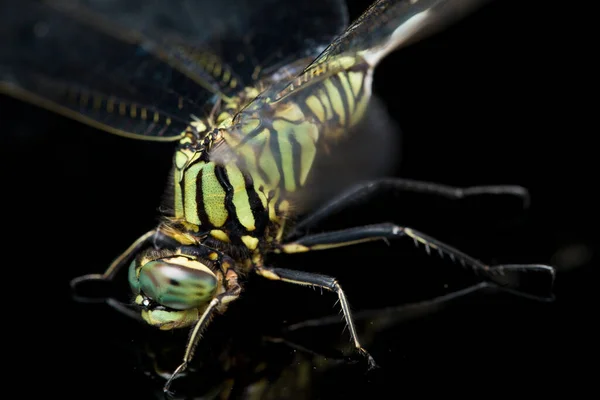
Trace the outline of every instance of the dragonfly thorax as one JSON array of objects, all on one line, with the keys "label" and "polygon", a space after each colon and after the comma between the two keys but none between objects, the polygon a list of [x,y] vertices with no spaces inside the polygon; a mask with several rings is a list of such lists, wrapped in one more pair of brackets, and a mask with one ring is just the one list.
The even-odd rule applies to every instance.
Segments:
[{"label": "dragonfly thorax", "polygon": [[223,140],[217,128],[206,134],[202,140],[188,137],[182,140],[175,154],[172,176],[173,184],[171,214],[168,219],[190,234],[199,238],[208,236],[212,239],[227,245],[237,245],[252,251],[258,250],[260,240],[268,235],[269,225],[278,222],[276,207],[276,194],[241,168],[234,162],[224,164],[211,161],[209,151]]}]

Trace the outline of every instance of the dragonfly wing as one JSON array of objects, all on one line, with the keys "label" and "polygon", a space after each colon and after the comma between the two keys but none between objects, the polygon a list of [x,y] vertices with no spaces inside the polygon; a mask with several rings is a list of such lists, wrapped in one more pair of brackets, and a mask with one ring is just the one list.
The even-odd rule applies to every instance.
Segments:
[{"label": "dragonfly wing", "polygon": [[[299,54],[315,54],[315,43],[322,48],[347,25],[347,13],[342,0],[306,1],[297,9],[273,0],[241,1],[226,0],[219,2],[178,0],[132,1],[98,0],[56,0],[36,1],[24,0],[17,2],[3,2],[0,6],[0,92],[33,103],[108,132],[138,139],[168,141],[179,139],[193,116],[206,116],[215,102],[236,92],[246,83],[265,77],[264,71]],[[241,73],[237,73],[228,64],[235,64]],[[307,22],[313,19],[318,24],[317,28]]]},{"label": "dragonfly wing", "polygon": [[210,74],[214,75],[224,93],[231,93],[269,75],[280,67],[308,56],[313,59],[348,26],[348,15],[345,0],[308,0],[297,2],[273,0],[155,0],[150,2],[146,0],[50,0],[56,4],[60,4],[64,7],[86,9],[98,14],[110,16],[111,20],[138,32],[169,49],[176,47],[190,59],[195,60]]},{"label": "dragonfly wing", "polygon": [[372,5],[334,41],[306,69],[311,69],[324,62],[329,61],[336,56],[346,53],[359,53],[368,60],[370,64],[374,66],[390,52],[425,38],[449,26],[484,4],[490,0],[379,0]]},{"label": "dragonfly wing", "polygon": [[0,19],[0,92],[20,98],[108,132],[134,138],[153,140],[177,140],[189,122],[191,114],[199,114],[207,100],[218,93],[218,88],[190,69],[177,66],[173,58],[153,42],[125,30],[109,29],[97,21],[69,14],[50,6],[36,2],[20,1],[1,6]]},{"label": "dragonfly wing", "polygon": [[[380,59],[393,50],[430,34],[451,22],[482,1],[466,0],[418,0],[390,1],[380,0],[372,6],[300,74],[291,79],[279,81],[263,92],[233,119],[233,125],[222,132],[223,141],[212,150],[210,159],[219,163],[236,162],[249,171],[252,176],[259,177],[267,186],[278,187],[291,197],[310,198],[320,190],[305,190],[313,176],[323,172],[318,166],[328,164],[319,160],[330,156],[341,141],[356,141],[358,147],[362,147],[364,156],[384,157],[376,152],[369,153],[370,142],[376,142],[383,130],[372,123],[361,126],[361,121],[368,120],[373,70]],[[337,183],[345,172],[334,162],[328,185]],[[355,135],[359,130],[363,135]]]}]

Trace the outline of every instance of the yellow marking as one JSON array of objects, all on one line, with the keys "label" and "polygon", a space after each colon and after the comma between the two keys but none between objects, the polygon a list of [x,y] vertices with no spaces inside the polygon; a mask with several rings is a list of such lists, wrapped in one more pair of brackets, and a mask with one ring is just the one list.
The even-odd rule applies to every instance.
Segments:
[{"label": "yellow marking", "polygon": [[242,132],[243,133],[247,135],[248,134],[253,133],[251,132],[258,128],[260,124],[260,120],[257,118],[249,118],[244,121],[244,122],[241,128]]},{"label": "yellow marking", "polygon": [[346,117],[344,108],[343,103],[342,95],[335,86],[331,80],[332,79],[328,79],[324,82],[324,86],[328,93],[331,100],[331,104],[336,114],[339,116],[340,122],[343,126],[346,122]]},{"label": "yellow marking", "polygon": [[275,208],[275,204],[272,202],[270,202],[268,206],[269,215],[269,219],[272,221],[277,222],[279,221]]},{"label": "yellow marking", "polygon": [[201,201],[210,223],[216,227],[222,226],[226,221],[228,217],[228,212],[224,206],[225,202],[226,193],[218,181],[215,175],[215,164],[211,162],[204,165],[202,172],[202,189],[203,199],[196,199],[196,193],[193,194],[194,199]]},{"label": "yellow marking", "polygon": [[143,296],[141,295],[137,295],[134,301],[136,304],[141,305],[143,301]]},{"label": "yellow marking", "polygon": [[237,85],[237,81],[234,77],[234,79],[232,79],[229,85],[231,88],[235,88]]},{"label": "yellow marking", "polygon": [[325,73],[326,69],[325,64],[319,64],[310,70],[309,72],[311,76],[311,78],[315,78]]},{"label": "yellow marking", "polygon": [[147,118],[147,110],[146,108],[142,108],[141,111],[141,118],[144,120],[148,119]]},{"label": "yellow marking", "polygon": [[[0,93],[8,95],[29,103],[43,108],[66,117],[97,129],[103,131],[116,135],[132,139],[163,142],[170,142],[179,140],[184,135],[158,137],[156,136],[145,136],[118,129],[110,125],[102,123],[93,118],[84,115],[69,108],[50,101],[40,96],[28,91],[5,82],[0,82]],[[109,101],[107,104],[107,110],[112,112]]]},{"label": "yellow marking", "polygon": [[302,245],[294,243],[290,243],[292,244],[286,244],[282,246],[282,248],[283,252],[289,254],[306,252],[312,249],[309,248],[309,247]]},{"label": "yellow marking", "polygon": [[109,99],[107,102],[107,110],[109,113],[113,113],[114,112],[114,108],[115,104],[113,99]]},{"label": "yellow marking", "polygon": [[277,109],[274,116],[276,118],[284,118],[291,121],[298,122],[304,120],[304,115],[297,103],[290,102],[286,104],[281,104]]},{"label": "yellow marking", "polygon": [[208,258],[213,261],[217,260],[218,258],[219,257],[217,253],[213,252],[209,254]]},{"label": "yellow marking", "polygon": [[215,274],[209,267],[197,260],[189,258],[190,257],[186,255],[182,255],[180,248],[173,257],[169,257],[164,259],[166,262],[179,265],[188,268],[196,270],[202,271],[216,278]]},{"label": "yellow marking", "polygon": [[224,82],[228,82],[231,77],[231,73],[230,73],[229,69],[225,69],[224,73],[222,77],[222,81]]},{"label": "yellow marking", "polygon": [[166,122],[167,125],[170,125],[172,122],[170,117],[167,117],[165,122]]},{"label": "yellow marking", "polygon": [[356,72],[352,71],[347,73],[349,79],[352,90],[355,97],[358,97],[361,88],[363,83],[364,77],[364,73],[362,72]]},{"label": "yellow marking", "polygon": [[319,92],[319,97],[325,109],[326,120],[332,119],[333,115],[333,111],[328,97],[324,89],[320,89]]},{"label": "yellow marking", "polygon": [[246,87],[244,88],[245,96],[249,99],[254,98],[258,96],[260,94],[260,90],[254,87]]},{"label": "yellow marking", "polygon": [[126,104],[124,103],[120,103],[119,106],[119,114],[123,116],[126,114]]},{"label": "yellow marking", "polygon": [[[316,155],[317,150],[315,145],[318,139],[319,131],[316,125],[310,122],[306,121],[296,126],[293,134],[300,147],[300,185],[304,185],[311,169]],[[291,131],[288,135],[292,135]]]},{"label": "yellow marking", "polygon": [[159,121],[159,116],[158,112],[155,111],[154,114],[153,118],[153,122],[156,123]]},{"label": "yellow marking", "polygon": [[349,112],[352,114],[354,112],[355,106],[355,98],[352,92],[352,89],[345,73],[344,74],[343,72],[338,74],[339,79],[346,95],[346,100],[347,98]]},{"label": "yellow marking", "polygon": [[230,242],[230,238],[228,236],[225,232],[221,230],[214,229],[210,231],[211,237],[212,235],[215,239],[228,243]]},{"label": "yellow marking", "polygon": [[[172,238],[183,245],[194,245],[198,244],[198,238],[194,236],[190,233],[182,231],[171,226],[171,225],[166,224],[162,225],[160,229],[162,233]],[[190,224],[183,220],[174,219],[174,222],[184,225],[185,229],[196,232],[199,230],[198,226]]]},{"label": "yellow marking", "polygon": [[184,214],[185,220],[196,225],[200,225],[201,223],[198,213],[197,206],[198,205],[197,198],[197,180],[198,174],[200,174],[205,165],[204,161],[191,166],[184,174],[184,187],[183,200]]},{"label": "yellow marking", "polygon": [[249,199],[243,175],[237,166],[231,164],[226,166],[225,167],[231,186],[232,184],[233,191],[232,202],[234,206],[236,215],[239,221],[248,231],[252,231],[256,229],[255,225],[255,221],[249,201]]},{"label": "yellow marking", "polygon": [[293,130],[294,126],[288,122],[281,120],[277,120],[272,123],[273,128],[276,130],[278,135],[279,149],[281,160],[281,167],[283,174],[284,187],[288,192],[292,192],[296,190],[296,183],[294,177],[294,163],[292,151],[292,145],[288,139],[289,131]]},{"label": "yellow marking", "polygon": [[[192,141],[191,137],[187,136],[186,136],[180,140],[180,142],[181,144],[192,143]],[[184,153],[189,159],[188,153],[192,153],[192,151],[184,149],[181,149],[178,151]]]},{"label": "yellow marking", "polygon": [[276,189],[275,191],[271,191],[271,198],[270,198],[268,203],[269,219],[274,222],[279,223],[280,223],[280,219],[278,217],[275,207],[279,198],[279,194],[280,194],[279,190]]},{"label": "yellow marking", "polygon": [[309,107],[316,117],[320,122],[324,122],[326,117],[324,108],[320,101],[315,95],[311,95],[305,101],[307,106]]},{"label": "yellow marking", "polygon": [[[195,232],[199,232],[199,225],[191,223],[187,221],[183,220],[179,221],[184,227],[186,230]],[[176,235],[177,241],[181,243],[185,243],[182,240],[182,236],[187,241],[193,244],[197,244],[197,240],[191,240],[188,234],[187,233],[183,233],[179,235]]]},{"label": "yellow marking", "polygon": [[131,106],[130,112],[130,116],[133,118],[135,118],[137,115],[137,111],[136,106],[135,104]]},{"label": "yellow marking", "polygon": [[278,171],[277,164],[271,151],[270,144],[270,137],[269,131],[265,128],[259,135],[255,137],[255,140],[261,139],[264,141],[263,150],[259,159],[259,164],[260,168],[264,171],[269,181],[269,185],[273,187],[278,185],[281,178]]},{"label": "yellow marking", "polygon": [[220,62],[219,64],[218,62],[215,66],[213,73],[213,74],[215,77],[219,77],[221,75],[222,69]]},{"label": "yellow marking", "polygon": [[259,241],[257,238],[247,235],[245,235],[241,237],[241,239],[245,245],[249,250],[255,250],[257,247]]},{"label": "yellow marking", "polygon": [[259,190],[262,184],[262,182],[260,183],[258,182],[259,178],[258,174],[259,173],[255,172],[255,167],[252,174],[252,176],[257,178],[254,181],[254,187],[255,191],[260,199],[264,209],[267,209],[268,203],[268,201],[266,195],[263,190]]},{"label": "yellow marking", "polygon": [[167,310],[142,310],[142,318],[151,325],[159,327],[160,330],[168,330],[186,327],[191,325],[197,321],[199,317],[199,311],[196,307],[192,309],[179,311]]},{"label": "yellow marking", "polygon": [[221,124],[222,123],[226,120],[230,118],[231,116],[228,112],[224,111],[225,112],[220,113],[216,120],[217,124]]},{"label": "yellow marking", "polygon": [[281,213],[285,213],[289,212],[290,208],[290,204],[289,201],[285,200],[283,200],[279,205],[279,207],[278,208]]},{"label": "yellow marking", "polygon": [[259,274],[265,278],[271,280],[281,280],[281,278],[276,274],[268,270],[260,269],[258,270]]},{"label": "yellow marking", "polygon": [[[181,172],[179,168],[174,168],[174,183],[173,181],[174,188],[174,199],[175,203],[174,206],[175,218],[185,218],[185,213],[182,194],[180,183],[181,177]],[[175,157],[176,159],[180,157],[180,153],[178,152]]]},{"label": "yellow marking", "polygon": [[202,132],[206,131],[207,128],[203,121],[202,121],[198,119],[191,122],[190,125],[191,126],[198,132]]},{"label": "yellow marking", "polygon": [[[369,237],[371,238],[357,239],[359,240],[350,241],[339,243],[321,244],[310,246],[310,251],[321,250],[326,250],[334,248],[350,246],[358,244],[363,243],[380,240],[384,240],[384,237]],[[293,243],[289,245],[294,245]]]},{"label": "yellow marking", "polygon": [[[243,158],[245,162],[245,168],[249,175],[253,177],[254,183],[254,187],[258,192],[258,188],[262,185],[264,186],[264,183],[259,175],[258,169],[256,163],[255,149],[251,146],[243,146],[237,150],[237,154]],[[260,200],[264,203],[263,199]]]}]

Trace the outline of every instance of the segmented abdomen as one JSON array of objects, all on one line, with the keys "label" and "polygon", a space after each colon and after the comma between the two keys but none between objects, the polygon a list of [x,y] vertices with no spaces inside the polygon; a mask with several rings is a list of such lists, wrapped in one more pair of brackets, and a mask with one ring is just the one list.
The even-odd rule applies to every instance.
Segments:
[{"label": "segmented abdomen", "polygon": [[[282,189],[288,192],[295,192],[305,184],[317,155],[326,145],[330,147],[338,139],[347,133],[364,116],[370,95],[372,69],[364,63],[356,63],[347,68],[338,68],[337,72],[316,69],[302,75],[272,98],[266,97],[260,98],[236,118],[237,129],[225,133],[224,138],[233,149],[243,168],[268,189]],[[327,77],[321,79],[318,75],[320,71]]]}]

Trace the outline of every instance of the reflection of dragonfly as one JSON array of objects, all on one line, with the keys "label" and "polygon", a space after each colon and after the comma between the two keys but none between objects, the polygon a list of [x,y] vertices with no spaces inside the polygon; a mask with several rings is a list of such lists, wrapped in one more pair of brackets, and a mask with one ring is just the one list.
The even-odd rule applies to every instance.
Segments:
[{"label": "reflection of dragonfly", "polygon": [[[327,384],[328,377],[339,371],[348,374],[364,375],[364,369],[352,362],[350,344],[338,333],[343,327],[343,319],[338,315],[302,321],[286,326],[275,334],[267,334],[256,326],[241,330],[221,326],[218,334],[223,343],[219,346],[207,346],[198,351],[203,357],[197,357],[178,381],[178,391],[175,398],[203,399],[307,399],[322,396],[318,388]],[[354,314],[357,331],[366,346],[371,346],[382,333],[387,333],[407,321],[432,315],[462,299],[475,298],[475,292],[485,291],[489,284],[481,282],[458,291],[425,301],[401,306],[361,311]],[[171,370],[180,360],[176,337],[166,338],[162,335],[156,336],[151,335],[141,342],[132,343],[127,339],[127,350],[136,352],[140,369],[152,379],[169,379]],[[156,398],[163,398],[161,390]],[[310,341],[311,337],[320,339]],[[250,315],[238,310],[243,315]]]},{"label": "reflection of dragonfly", "polygon": [[[270,253],[295,253],[326,249],[377,240],[405,237],[462,263],[497,285],[527,296],[519,282],[528,273],[552,285],[553,268],[540,265],[515,265],[489,266],[433,238],[409,228],[387,223],[316,234],[304,233],[347,206],[387,190],[411,190],[454,198],[482,194],[505,194],[527,197],[524,188],[501,186],[462,189],[406,180],[378,180],[347,189],[293,227],[287,221],[322,199],[320,187],[335,187],[348,170],[357,169],[361,178],[373,176],[378,155],[370,152],[370,144],[389,129],[378,125],[370,100],[373,69],[388,53],[435,32],[482,2],[474,0],[424,0],[378,1],[346,29],[348,13],[340,0],[301,1],[291,6],[273,0],[239,1],[152,1],[49,0],[12,2],[1,6],[0,91],[111,133],[141,140],[178,141],[163,219],[157,228],[140,236],[103,274],[86,275],[73,281],[110,280],[124,266],[129,265],[129,281],[134,293],[134,305],[147,322],[164,330],[192,326],[183,360],[164,387],[188,367],[201,334],[214,313],[224,312],[228,303],[238,298],[242,289],[238,277],[250,271],[269,279],[325,288],[337,294],[355,348],[374,365],[374,361],[360,343],[343,290],[333,277],[268,266],[264,257]],[[374,163],[357,162],[355,156],[368,153]],[[345,144],[353,153],[337,152],[336,146]],[[360,130],[370,136],[359,137]]]}]

